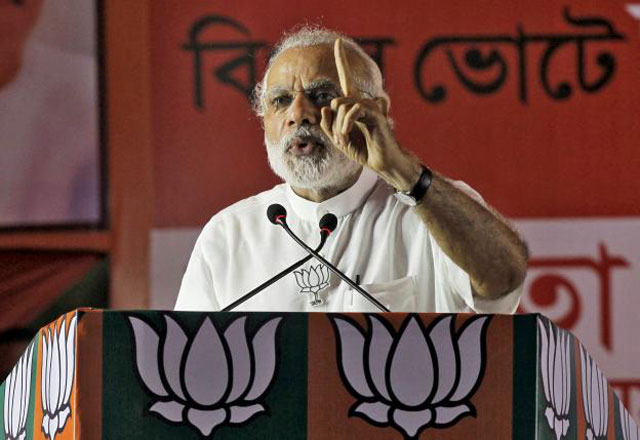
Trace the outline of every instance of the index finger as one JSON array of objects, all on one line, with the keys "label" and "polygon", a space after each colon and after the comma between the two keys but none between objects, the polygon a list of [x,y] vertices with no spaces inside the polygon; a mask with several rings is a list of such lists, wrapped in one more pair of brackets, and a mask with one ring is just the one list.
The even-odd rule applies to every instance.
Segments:
[{"label": "index finger", "polygon": [[344,41],[340,38],[335,40],[334,49],[334,57],[339,79],[340,85],[345,96],[356,96],[358,88],[356,88],[352,78],[351,70],[344,46]]}]

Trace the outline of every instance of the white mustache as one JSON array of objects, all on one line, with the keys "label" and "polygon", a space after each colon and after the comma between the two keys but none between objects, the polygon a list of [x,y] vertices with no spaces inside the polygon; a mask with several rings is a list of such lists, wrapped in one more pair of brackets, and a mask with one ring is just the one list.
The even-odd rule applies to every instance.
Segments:
[{"label": "white mustache", "polygon": [[287,135],[278,142],[280,148],[287,150],[291,147],[292,142],[295,140],[300,140],[304,142],[311,142],[326,147],[331,145],[331,141],[321,129],[317,127],[312,127],[300,126],[293,132]]}]

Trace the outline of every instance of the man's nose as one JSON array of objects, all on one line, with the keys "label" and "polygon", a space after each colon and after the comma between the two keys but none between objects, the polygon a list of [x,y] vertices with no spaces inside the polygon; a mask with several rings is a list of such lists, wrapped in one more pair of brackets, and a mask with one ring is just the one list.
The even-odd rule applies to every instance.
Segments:
[{"label": "man's nose", "polygon": [[298,92],[290,106],[287,124],[291,126],[314,125],[318,123],[320,112],[316,107],[309,99],[306,94],[302,92]]}]

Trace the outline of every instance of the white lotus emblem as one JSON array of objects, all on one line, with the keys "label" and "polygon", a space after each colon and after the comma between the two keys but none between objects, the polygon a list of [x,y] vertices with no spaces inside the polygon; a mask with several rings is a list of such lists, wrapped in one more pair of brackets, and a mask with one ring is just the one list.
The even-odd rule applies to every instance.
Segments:
[{"label": "white lotus emblem", "polygon": [[45,435],[52,440],[54,440],[57,433],[62,432],[67,421],[71,414],[70,397],[72,392],[75,373],[75,340],[77,315],[74,315],[70,322],[68,332],[66,332],[66,320],[62,316],[62,322],[58,331],[54,327],[43,330],[42,343],[41,395],[43,413],[42,428]]},{"label": "white lotus emblem", "polygon": [[350,415],[356,415],[377,426],[392,426],[398,430],[408,439],[416,439],[427,426],[441,428],[453,425],[464,416],[476,414],[471,398],[480,385],[486,364],[486,332],[490,316],[471,317],[456,333],[454,326],[454,317],[450,315],[434,320],[427,329],[416,315],[408,315],[397,334],[390,324],[377,315],[367,315],[370,330],[366,335],[358,324],[346,317],[336,316],[331,318],[336,334],[340,373],[347,388],[358,401],[350,408]]},{"label": "white lotus emblem", "polygon": [[562,438],[566,435],[570,425],[569,417],[571,398],[571,380],[570,333],[553,326],[549,321],[546,325],[538,318],[541,351],[540,356],[540,368],[544,394],[547,406],[544,413],[545,417],[550,428],[554,433],[557,440]]},{"label": "white lotus emblem", "polygon": [[640,440],[640,429],[624,406],[621,401],[618,401],[618,405],[621,429],[623,437],[623,440]]},{"label": "white lotus emblem", "polygon": [[580,354],[582,378],[582,388],[583,406],[587,423],[587,430],[586,434],[587,440],[602,439],[606,438],[608,423],[608,403],[607,382],[603,373],[581,344],[580,347]]},{"label": "white lotus emblem", "polygon": [[319,297],[319,292],[329,286],[329,271],[327,267],[321,264],[316,267],[310,266],[309,270],[302,269],[299,271],[294,271],[294,275],[297,283],[301,289],[300,293],[311,293],[313,296],[311,303],[312,306],[318,306],[323,304],[323,300]]},{"label": "white lotus emblem", "polygon": [[216,428],[225,424],[244,424],[254,417],[267,410],[263,400],[266,391],[273,382],[276,365],[275,335],[282,317],[273,318],[262,324],[249,342],[245,329],[246,315],[235,319],[222,334],[209,317],[205,318],[194,337],[187,336],[181,326],[168,315],[164,315],[166,326],[166,333],[159,335],[153,327],[138,317],[129,317],[135,340],[137,369],[144,386],[157,399],[148,409],[171,422],[191,424],[204,436],[209,436]]},{"label": "white lotus emblem", "polygon": [[12,370],[6,379],[5,383],[4,398],[4,433],[7,440],[24,440],[26,436],[26,428],[30,397],[32,370],[33,349],[34,343],[32,342]]}]

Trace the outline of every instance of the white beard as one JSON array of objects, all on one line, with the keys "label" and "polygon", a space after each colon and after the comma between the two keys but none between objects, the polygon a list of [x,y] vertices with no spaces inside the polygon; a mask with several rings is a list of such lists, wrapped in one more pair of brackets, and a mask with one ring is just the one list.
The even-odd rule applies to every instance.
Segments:
[{"label": "white beard", "polygon": [[[316,189],[336,187],[340,186],[360,170],[361,166],[350,159],[333,145],[326,135],[318,130],[301,127],[295,132],[276,142],[270,142],[265,136],[264,140],[267,150],[269,164],[274,173],[287,183],[293,187],[308,189]],[[286,151],[293,137],[307,135],[320,139],[325,146],[321,147],[316,145],[310,154],[298,156]]]}]

